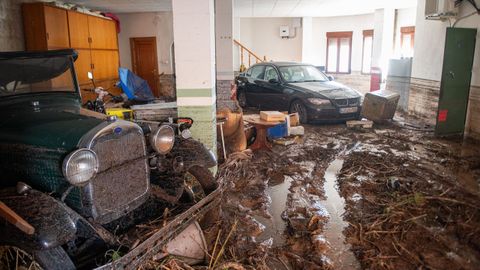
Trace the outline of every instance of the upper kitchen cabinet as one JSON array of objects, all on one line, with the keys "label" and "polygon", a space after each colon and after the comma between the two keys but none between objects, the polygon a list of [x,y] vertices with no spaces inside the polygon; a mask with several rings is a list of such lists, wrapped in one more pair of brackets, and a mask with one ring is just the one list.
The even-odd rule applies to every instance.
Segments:
[{"label": "upper kitchen cabinet", "polygon": [[42,3],[34,3],[30,4],[23,4],[22,7],[24,26],[24,31],[26,39],[26,50],[38,50],[61,49],[68,48],[70,47],[67,15],[67,11],[63,9],[46,5]]},{"label": "upper kitchen cabinet", "polygon": [[73,11],[67,11],[68,15],[68,24],[70,40],[70,45],[72,48],[85,49],[90,47],[89,38],[88,15],[80,13]]},{"label": "upper kitchen cabinet", "polygon": [[92,16],[88,16],[88,26],[90,35],[91,49],[111,49],[115,50],[118,48],[117,43],[117,37],[116,26],[114,21]]}]

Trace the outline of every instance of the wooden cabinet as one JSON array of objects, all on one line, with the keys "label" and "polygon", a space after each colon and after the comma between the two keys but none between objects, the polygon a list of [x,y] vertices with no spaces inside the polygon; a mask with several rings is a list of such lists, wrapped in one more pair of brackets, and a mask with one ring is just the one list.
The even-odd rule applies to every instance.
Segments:
[{"label": "wooden cabinet", "polygon": [[67,14],[66,10],[42,4],[43,3],[35,3],[31,4],[25,4],[22,6],[23,12],[24,29],[26,45],[26,50],[39,50],[62,49],[70,47]]},{"label": "wooden cabinet", "polygon": [[26,45],[27,50],[46,50],[68,48],[74,48],[78,53],[78,57],[75,63],[75,67],[79,84],[84,88],[90,87],[90,81],[87,76],[87,72],[91,71],[98,85],[113,85],[112,82],[118,80],[119,57],[116,26],[114,21],[108,19],[81,13],[71,10],[67,10],[44,3],[24,3],[22,7]]},{"label": "wooden cabinet", "polygon": [[99,80],[103,80],[111,78],[118,77],[118,54],[116,51],[106,50],[91,50],[93,66],[93,74],[95,79]]},{"label": "wooden cabinet", "polygon": [[117,49],[116,27],[114,21],[104,19],[92,16],[89,16],[88,21],[88,27],[90,32],[91,44],[91,49]]},{"label": "wooden cabinet", "polygon": [[72,11],[68,11],[68,24],[69,30],[70,44],[72,48],[76,48],[89,49],[90,47],[89,38],[88,15]]}]

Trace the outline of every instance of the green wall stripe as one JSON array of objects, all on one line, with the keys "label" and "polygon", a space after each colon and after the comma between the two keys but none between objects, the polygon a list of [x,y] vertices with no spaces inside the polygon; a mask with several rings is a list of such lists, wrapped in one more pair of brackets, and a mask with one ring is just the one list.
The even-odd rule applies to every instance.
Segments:
[{"label": "green wall stripe", "polygon": [[212,88],[200,88],[198,89],[177,89],[177,97],[213,97],[214,91],[213,92]]}]

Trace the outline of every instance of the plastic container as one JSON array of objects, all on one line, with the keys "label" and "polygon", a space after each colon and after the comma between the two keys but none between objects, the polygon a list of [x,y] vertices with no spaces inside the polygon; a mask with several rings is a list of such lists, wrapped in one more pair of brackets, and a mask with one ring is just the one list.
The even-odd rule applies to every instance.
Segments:
[{"label": "plastic container", "polygon": [[285,137],[288,135],[288,126],[286,122],[285,122],[268,129],[267,130],[267,137],[271,139],[277,139]]},{"label": "plastic container", "polygon": [[129,109],[119,108],[107,108],[106,110],[106,114],[109,115],[114,115],[118,117],[116,118],[127,120],[132,120],[133,118],[133,110]]}]

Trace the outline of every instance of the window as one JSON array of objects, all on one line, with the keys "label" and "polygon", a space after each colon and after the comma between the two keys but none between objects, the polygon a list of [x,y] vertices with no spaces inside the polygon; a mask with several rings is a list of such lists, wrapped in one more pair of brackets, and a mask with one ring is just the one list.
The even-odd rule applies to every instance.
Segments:
[{"label": "window", "polygon": [[258,79],[263,80],[264,78],[264,74],[265,66],[259,65],[261,66],[255,66],[250,69],[249,70],[247,73],[248,75],[250,72],[250,77],[252,77],[254,79]]},{"label": "window", "polygon": [[326,68],[327,72],[332,73],[350,73],[351,69],[351,56],[352,36],[352,32],[328,32],[327,35],[327,63]]},{"label": "window", "polygon": [[320,72],[317,68],[313,66],[301,65],[295,65],[293,66],[284,66],[279,68],[282,75],[285,81],[290,83],[305,82],[324,82],[329,81],[328,77],[324,73]]},{"label": "window", "polygon": [[373,30],[364,30],[363,33],[363,39],[362,60],[362,73],[365,74],[370,74],[372,57],[373,45]]},{"label": "window", "polygon": [[401,56],[404,57],[413,57],[414,45],[414,39],[415,29],[414,25],[409,27],[401,27]]},{"label": "window", "polygon": [[277,71],[273,67],[269,66],[267,66],[265,70],[265,80],[268,81],[272,79],[279,81],[279,79]]}]

